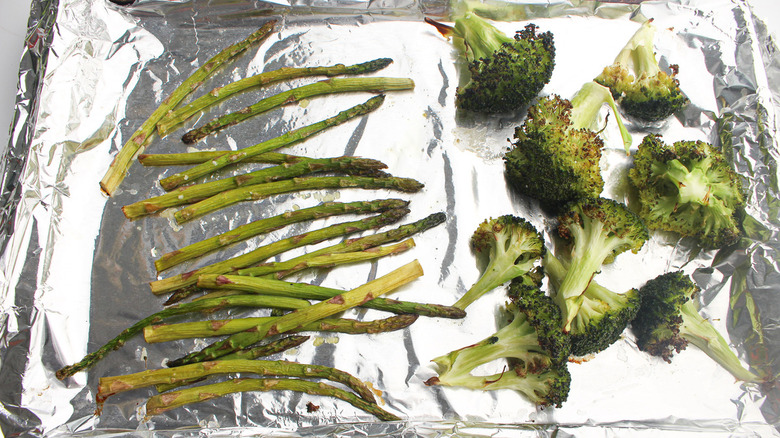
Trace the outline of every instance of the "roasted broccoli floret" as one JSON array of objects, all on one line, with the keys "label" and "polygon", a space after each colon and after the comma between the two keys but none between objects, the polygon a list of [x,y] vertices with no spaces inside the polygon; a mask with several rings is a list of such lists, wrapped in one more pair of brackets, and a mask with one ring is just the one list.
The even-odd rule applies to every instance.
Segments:
[{"label": "roasted broccoli floret", "polygon": [[426,22],[434,25],[444,37],[453,37],[455,44],[463,48],[470,75],[468,82],[456,90],[456,106],[461,109],[481,113],[505,113],[525,108],[550,80],[554,67],[555,52],[552,32],[536,33],[537,27],[533,24],[529,24],[512,38],[508,36],[477,15],[468,12],[454,20],[454,28],[427,18]]},{"label": "roasted broccoli floret", "polygon": [[569,266],[555,291],[554,299],[561,308],[564,320],[564,331],[571,334],[575,327],[579,330],[587,331],[588,315],[584,315],[579,321],[578,314],[586,303],[586,291],[594,275],[600,271],[603,264],[611,263],[617,255],[627,250],[637,253],[648,237],[648,232],[641,219],[623,204],[606,198],[586,198],[571,203],[559,217],[558,234],[569,242],[568,253]]},{"label": "roasted broccoli floret", "polygon": [[[571,353],[580,356],[604,350],[618,340],[638,311],[640,302],[638,290],[633,289],[621,294],[613,292],[591,280],[582,296],[582,304],[572,322],[570,334],[572,346]],[[544,257],[544,271],[547,275],[553,288],[559,287],[567,269],[549,250]]]},{"label": "roasted broccoli floret", "polygon": [[601,175],[600,162],[604,142],[598,133],[599,112],[605,103],[611,106],[621,129],[625,148],[631,147],[631,136],[622,124],[616,110],[614,101],[608,89],[593,82],[584,85],[571,101],[556,95],[540,98],[538,103],[529,108],[527,117],[523,124],[515,130],[514,141],[504,158],[505,163],[506,179],[515,190],[522,194],[538,200],[544,209],[553,212],[567,203],[583,197],[595,197],[601,194],[604,183]]},{"label": "roasted broccoli floret", "polygon": [[529,272],[540,259],[545,250],[544,239],[534,226],[524,219],[511,215],[504,215],[497,218],[486,220],[481,223],[471,238],[471,246],[478,256],[485,256],[487,260],[486,268],[476,283],[453,305],[458,308],[464,309],[484,294],[497,287]]},{"label": "roasted broccoli floret", "polygon": [[694,299],[700,290],[685,273],[679,271],[663,274],[647,282],[640,290],[641,305],[638,313],[632,324],[632,331],[636,334],[638,348],[670,362],[675,352],[679,352],[686,348],[689,343],[695,345],[732,374],[736,379],[748,382],[758,382],[764,380],[746,369],[732,350],[727,342],[709,321],[701,317]]},{"label": "roasted broccoli floret", "polygon": [[647,136],[640,145],[634,159],[634,165],[629,171],[629,180],[637,188],[640,207],[639,214],[650,229],[669,231],[696,238],[702,247],[709,249],[718,248],[735,243],[741,235],[739,214],[744,204],[740,180],[718,149],[702,141],[680,141],[670,145],[665,144],[659,136]]},{"label": "roasted broccoli floret", "polygon": [[614,97],[626,114],[643,121],[658,121],[666,118],[687,105],[688,100],[679,88],[679,81],[675,78],[679,68],[675,65],[670,66],[670,75],[661,70],[655,56],[653,45],[655,30],[652,20],[647,20],[619,53],[612,65],[606,67],[595,81],[611,89]]},{"label": "roasted broccoli floret", "polygon": [[[511,283],[510,289],[520,289],[509,293],[517,298],[505,308],[510,322],[492,335],[477,343],[451,352],[433,360],[438,367],[438,376],[425,381],[427,385],[456,386],[484,390],[512,389],[521,392],[535,404],[543,406],[551,405],[560,406],[567,398],[571,380],[567,367],[567,360],[569,353],[569,338],[561,331],[561,317],[559,308],[538,287],[528,287],[520,277]],[[507,364],[501,372],[489,375],[473,375],[472,371],[482,365],[501,359],[507,360]]]}]

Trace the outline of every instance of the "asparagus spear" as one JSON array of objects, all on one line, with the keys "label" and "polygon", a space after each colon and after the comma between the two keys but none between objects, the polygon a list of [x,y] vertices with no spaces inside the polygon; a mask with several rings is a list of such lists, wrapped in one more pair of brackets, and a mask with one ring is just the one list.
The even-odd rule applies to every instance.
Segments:
[{"label": "asparagus spear", "polygon": [[422,268],[416,260],[377,279],[327,300],[311,305],[308,309],[303,309],[281,316],[278,320],[260,325],[245,331],[231,335],[224,340],[211,344],[200,351],[192,353],[182,358],[170,362],[170,366],[175,366],[215,359],[254,344],[269,336],[294,330],[312,321],[319,320],[369,301],[393,290],[403,285],[422,275]]},{"label": "asparagus spear", "polygon": [[253,295],[238,295],[202,300],[170,306],[137,322],[95,351],[86,355],[82,360],[74,364],[62,368],[56,372],[56,377],[61,380],[71,376],[79,371],[89,368],[104,357],[110,352],[122,347],[128,340],[143,330],[146,326],[160,322],[169,317],[187,313],[213,311],[231,307],[254,307],[269,308],[298,309],[309,306],[309,301],[294,299],[279,299],[285,297],[273,297],[251,294]]},{"label": "asparagus spear", "polygon": [[232,113],[227,114],[212,120],[198,128],[189,131],[182,136],[182,141],[187,144],[195,143],[201,139],[222,129],[236,124],[251,117],[278,107],[294,103],[306,99],[317,96],[340,93],[357,92],[367,92],[380,93],[388,91],[395,91],[408,90],[414,87],[413,79],[403,78],[366,77],[368,78],[336,78],[328,79],[291,89],[263,99],[252,105]]},{"label": "asparagus spear", "polygon": [[278,81],[314,76],[326,76],[331,77],[341,75],[355,75],[375,72],[384,68],[393,61],[387,58],[383,58],[349,66],[341,64],[324,67],[283,68],[254,75],[214,89],[187,105],[170,112],[157,123],[158,134],[163,137],[169,133],[179,125],[194,115],[212,105],[248,88],[267,85]]},{"label": "asparagus spear", "polygon": [[[302,255],[287,261],[299,263],[297,267],[287,271],[267,275],[268,278],[280,279],[307,268],[306,262],[316,257],[358,251],[365,251],[390,242],[396,242],[418,233],[423,232],[440,224],[446,219],[446,215],[440,212],[432,214],[415,222],[403,225],[397,228],[383,232],[348,240]],[[175,303],[189,296],[198,290],[195,286],[177,289],[167,300],[165,305]],[[254,275],[254,269],[265,269],[261,266],[239,269],[235,272],[241,275]]]},{"label": "asparagus spear", "polygon": [[251,360],[236,359],[232,360],[221,360],[160,369],[148,370],[126,375],[99,378],[97,400],[102,402],[112,395],[131,390],[138,389],[164,383],[169,384],[212,375],[239,373],[249,373],[264,376],[277,376],[327,379],[344,385],[355,391],[365,400],[373,402],[374,398],[369,388],[361,381],[348,373],[326,366],[285,361]]},{"label": "asparagus spear", "polygon": [[360,409],[371,414],[384,421],[396,421],[400,419],[396,416],[384,410],[374,403],[369,403],[351,393],[323,383],[319,383],[298,379],[287,378],[281,379],[267,379],[234,379],[229,381],[196,387],[158,395],[152,397],[147,401],[146,410],[147,415],[157,415],[168,410],[188,404],[208,400],[237,392],[283,390],[291,390],[315,395],[332,396],[347,402]]},{"label": "asparagus spear", "polygon": [[[163,166],[186,165],[195,165],[214,160],[232,151],[192,151],[194,152],[176,153],[144,154],[138,154],[138,161],[145,166]],[[299,156],[274,152],[267,152],[262,154],[257,155],[247,158],[244,162],[275,164],[294,164],[305,158]]]},{"label": "asparagus spear", "polygon": [[[247,360],[251,360],[283,352],[300,345],[310,338],[309,336],[292,335],[275,340],[262,345],[254,346],[223,357],[222,360],[242,359]],[[160,393],[172,390],[179,387],[184,386],[204,380],[208,377],[204,377],[181,381],[174,383],[163,383],[155,385],[156,390]]]},{"label": "asparagus spear", "polygon": [[[143,332],[144,338],[148,343],[158,343],[190,338],[213,337],[234,334],[278,319],[279,317],[268,316],[267,317],[233,318],[229,319],[187,322],[172,324],[156,324],[145,327]],[[297,329],[287,332],[287,334],[312,331],[321,332],[332,332],[350,334],[372,334],[388,332],[402,329],[409,326],[418,319],[419,315],[405,314],[377,320],[367,321],[361,321],[343,318],[326,318],[306,324]],[[249,358],[247,352],[241,354],[241,351],[252,351],[248,349],[233,353],[237,356],[229,355],[223,356],[222,359],[239,358]]]},{"label": "asparagus spear", "polygon": [[301,260],[294,259],[281,262],[272,262],[264,263],[252,268],[243,269],[239,271],[239,275],[248,275],[256,277],[268,276],[265,278],[281,279],[289,275],[294,272],[298,272],[305,269],[331,267],[338,265],[353,263],[370,260],[390,255],[394,255],[410,249],[415,245],[413,239],[410,238],[399,243],[392,245],[371,248],[361,251],[357,251],[342,253],[324,254],[319,256],[309,257],[305,257]]},{"label": "asparagus spear", "polygon": [[373,228],[377,228],[397,221],[409,212],[407,208],[389,210],[378,215],[363,219],[334,225],[277,241],[257,248],[245,254],[217,262],[195,270],[160,280],[152,281],[150,285],[152,292],[157,295],[174,292],[179,289],[196,285],[198,275],[209,274],[223,274],[259,263],[270,257],[291,249],[321,242],[328,239]]},{"label": "asparagus spear", "polygon": [[338,215],[367,213],[387,211],[396,208],[406,208],[409,202],[397,199],[352,202],[348,203],[328,202],[312,207],[283,213],[275,216],[254,221],[213,237],[194,243],[163,255],[154,262],[158,273],[185,261],[199,257],[234,243],[296,223]]},{"label": "asparagus spear", "polygon": [[[200,321],[191,323],[169,324],[149,326],[144,329],[144,335],[148,343],[147,332],[154,342],[169,341],[193,337],[205,337],[225,335],[231,334],[251,328],[274,317],[259,317],[257,318],[242,318],[217,321]],[[398,330],[408,327],[418,319],[418,315],[397,315],[389,318],[371,321],[359,321],[351,319],[337,318],[328,318],[305,325],[300,330],[288,332],[313,331],[334,332],[352,334],[380,333]],[[299,345],[309,338],[308,336],[290,336],[267,344],[243,349],[221,357],[220,360],[227,360],[240,359],[251,360]],[[158,392],[164,392],[202,380],[195,378],[191,380],[179,381],[175,383],[155,385]],[[219,326],[217,330],[212,330],[215,326]]]},{"label": "asparagus spear", "polygon": [[220,52],[199,68],[170,94],[139,128],[130,136],[130,140],[125,143],[114,158],[108,170],[100,183],[100,187],[107,195],[111,196],[124,178],[132,160],[136,153],[147,145],[158,121],[183,100],[187,96],[200,86],[213,72],[245,51],[252,45],[262,43],[271,33],[277,21],[271,20],[244,40],[228,47]]},{"label": "asparagus spear", "polygon": [[159,184],[166,190],[171,190],[179,186],[203,176],[208,175],[226,166],[240,162],[254,156],[298,143],[331,127],[339,125],[357,117],[367,114],[376,109],[384,102],[384,96],[380,95],[371,98],[362,104],[357,105],[341,112],[334,116],[313,124],[287,132],[279,136],[239,150],[225,153],[219,157],[186,170],[162,179]]},{"label": "asparagus spear", "polygon": [[154,197],[127,205],[122,208],[123,212],[127,218],[133,220],[169,207],[188,204],[206,199],[217,194],[243,186],[279,181],[309,174],[333,171],[348,174],[368,174],[373,176],[382,175],[378,170],[386,167],[384,163],[370,159],[344,156],[340,157],[315,159],[311,158],[301,158],[296,164],[279,165],[236,176],[203,183],[180,187],[175,190],[163,195]]},{"label": "asparagus spear", "polygon": [[[344,292],[338,289],[302,283],[292,283],[264,278],[235,275],[213,275],[202,275],[198,277],[197,285],[202,288],[253,293],[311,300],[327,300]],[[459,318],[465,317],[465,313],[450,306],[402,301],[383,298],[376,298],[359,305],[362,307],[402,314],[415,314],[432,317]]]},{"label": "asparagus spear", "polygon": [[257,200],[278,194],[310,190],[334,188],[392,189],[404,192],[413,193],[422,189],[423,185],[414,179],[395,177],[381,177],[377,178],[357,176],[326,176],[320,177],[296,178],[289,180],[243,186],[235,189],[224,191],[208,198],[183,208],[175,213],[174,217],[177,223],[181,224],[241,201]]},{"label": "asparagus spear", "polygon": [[[232,230],[162,255],[155,263],[158,273],[186,260],[198,257],[228,245],[260,234],[278,229],[290,224],[344,214],[353,214],[373,212],[384,212],[389,210],[407,207],[410,202],[398,199],[383,199],[385,200],[361,201],[346,203],[328,202],[309,208],[286,212],[276,216],[255,221],[238,227]],[[379,252],[385,256],[388,250]]]}]

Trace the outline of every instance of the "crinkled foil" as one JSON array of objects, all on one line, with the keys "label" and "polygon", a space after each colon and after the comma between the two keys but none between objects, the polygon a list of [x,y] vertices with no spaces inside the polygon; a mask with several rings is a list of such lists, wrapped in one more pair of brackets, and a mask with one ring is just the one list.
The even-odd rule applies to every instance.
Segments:
[{"label": "crinkled foil", "polygon": [[[162,367],[165,361],[206,344],[201,340],[148,345],[138,336],[87,372],[61,382],[53,374],[163,305],[149,290],[155,256],[250,220],[327,201],[399,197],[411,200],[408,222],[438,211],[447,212],[447,223],[418,236],[413,251],[377,262],[301,275],[296,280],[349,289],[417,258],[426,274],[393,297],[450,305],[480,276],[467,240],[482,219],[508,213],[524,216],[549,235],[553,223],[534,204],[511,193],[505,184],[501,157],[524,114],[476,120],[454,112],[454,93],[462,68],[452,45],[422,20],[425,14],[446,21],[448,4],[412,1],[166,1],[140,0],[124,8],[103,0],[34,1],[11,141],[3,161],[2,277],[0,281],[0,427],[5,436],[236,436],[240,435],[301,436],[776,436],[780,418],[780,388],[755,388],[738,382],[692,346],[667,363],[638,351],[631,332],[607,350],[569,368],[574,378],[568,401],[560,408],[538,409],[512,391],[483,392],[423,385],[435,372],[430,359],[477,341],[496,330],[495,311],[505,298],[499,289],[473,304],[465,320],[421,319],[407,329],[393,333],[354,336],[314,334],[313,340],[278,358],[335,366],[371,383],[381,394],[382,406],[404,420],[386,424],[337,400],[282,392],[240,394],[185,407],[147,419],[143,407],[152,390],[138,390],[111,397],[96,416],[95,394],[98,377]],[[647,132],[660,133],[667,140],[702,139],[722,146],[745,179],[748,196],[746,237],[736,249],[700,252],[687,241],[657,232],[639,254],[623,254],[598,277],[614,290],[626,290],[669,270],[684,269],[702,288],[702,310],[728,338],[747,365],[777,375],[780,307],[777,102],[780,85],[780,55],[765,27],[743,0],[680,0],[629,5],[571,0],[505,4],[511,20],[496,23],[509,34],[530,21],[555,34],[558,66],[545,91],[567,97],[599,73],[646,18],[656,19],[656,49],[662,65],[679,64],[681,86],[692,102],[684,112],[657,126],[630,125],[636,146]],[[281,22],[273,37],[221,71],[201,91],[259,72],[289,66],[361,62],[383,56],[395,62],[377,75],[414,78],[415,91],[389,93],[381,109],[284,151],[318,157],[352,154],[383,160],[394,175],[416,178],[425,184],[424,191],[412,195],[351,189],[286,195],[234,207],[178,228],[164,215],[128,222],[119,207],[162,192],[155,180],[176,170],[133,166],[119,193],[108,199],[97,185],[119,147],[177,84],[223,47],[243,38],[271,17]],[[253,118],[197,144],[200,149],[236,149],[321,119],[366,99],[364,94],[318,98]],[[608,197],[627,201],[626,172],[630,163],[609,120],[604,163]],[[236,245],[206,261],[241,252],[316,226],[305,223]],[[199,123],[292,85],[282,84],[223,103],[200,118]],[[176,134],[151,142],[149,153],[186,151]],[[372,320],[378,311],[348,311],[350,317]],[[198,260],[175,271],[179,273],[206,262]],[[340,219],[317,220],[317,228]],[[309,400],[320,408],[307,413]]]}]

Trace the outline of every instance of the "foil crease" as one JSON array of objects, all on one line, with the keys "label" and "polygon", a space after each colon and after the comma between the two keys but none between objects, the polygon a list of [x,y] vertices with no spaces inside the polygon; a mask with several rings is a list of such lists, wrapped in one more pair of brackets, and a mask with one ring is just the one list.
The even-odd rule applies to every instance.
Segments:
[{"label": "foil crease", "polygon": [[[295,279],[348,290],[417,257],[426,275],[392,297],[451,305],[480,275],[467,241],[481,220],[507,213],[523,216],[550,235],[553,223],[532,203],[511,193],[504,182],[502,156],[523,113],[481,120],[460,116],[454,111],[454,91],[460,77],[455,48],[421,19],[427,15],[446,21],[450,6],[444,2],[384,1],[177,1],[139,0],[124,8],[102,0],[34,1],[12,136],[3,164],[0,301],[0,427],[4,435],[61,436],[484,436],[778,436],[780,388],[743,386],[692,346],[668,364],[638,351],[630,334],[586,362],[570,365],[574,385],[563,408],[538,410],[513,391],[487,393],[423,385],[435,372],[430,359],[479,340],[495,331],[495,310],[503,301],[500,289],[477,301],[463,320],[420,319],[410,328],[391,333],[359,336],[325,334],[278,358],[334,366],[369,382],[382,393],[383,407],[405,420],[384,424],[340,401],[291,393],[250,393],[226,397],[147,418],[142,407],[151,390],[139,390],[111,397],[96,416],[95,393],[98,377],[151,369],[205,344],[202,340],[151,345],[135,339],[88,371],[61,382],[53,372],[77,360],[141,318],[158,310],[163,302],[147,290],[155,274],[152,260],[162,253],[244,222],[325,201],[400,197],[411,200],[409,221],[443,210],[448,222],[415,238],[418,247],[408,253],[374,263],[302,275]],[[679,64],[681,85],[692,103],[681,115],[651,127],[629,123],[636,147],[645,132],[661,133],[666,140],[701,139],[722,146],[745,179],[748,195],[746,237],[736,249],[701,253],[689,242],[656,232],[641,253],[623,255],[599,275],[615,290],[628,289],[669,270],[684,269],[700,285],[703,310],[748,365],[777,375],[780,272],[778,264],[778,168],[777,117],[780,70],[776,44],[745,2],[737,0],[681,0],[627,4],[570,0],[501,3],[506,21],[495,23],[509,34],[530,21],[555,34],[558,65],[545,91],[568,97],[606,66],[642,21],[654,17],[659,30],[655,45],[662,65]],[[119,193],[108,200],[97,186],[117,149],[182,79],[222,48],[246,36],[269,18],[281,19],[278,31],[263,45],[234,62],[202,87],[201,92],[235,79],[285,66],[360,62],[390,56],[395,63],[376,75],[414,78],[415,92],[390,93],[381,109],[286,150],[291,153],[321,157],[351,154],[382,160],[394,175],[417,178],[427,187],[414,195],[354,190],[316,192],[281,196],[234,208],[176,228],[164,215],[127,222],[119,207],[163,192],[153,181],[173,170],[133,166]],[[203,141],[198,149],[236,149],[304,125],[365,100],[366,96],[348,95],[316,99],[259,116]],[[629,164],[612,122],[605,132],[605,196],[623,200],[629,196],[623,180]],[[304,224],[277,231],[182,267],[176,273],[307,230]],[[200,122],[292,85],[284,84],[242,95],[202,116]],[[149,145],[149,153],[183,151],[177,133]],[[369,320],[380,313],[356,309],[347,316]],[[316,413],[305,412],[307,400],[321,406]],[[327,218],[316,227],[341,221]]]}]

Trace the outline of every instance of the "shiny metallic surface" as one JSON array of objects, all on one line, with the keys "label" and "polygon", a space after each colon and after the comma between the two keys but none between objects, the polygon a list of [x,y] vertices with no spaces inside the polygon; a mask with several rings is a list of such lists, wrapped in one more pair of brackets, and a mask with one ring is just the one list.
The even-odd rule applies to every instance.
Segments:
[{"label": "shiny metallic surface", "polygon": [[[484,338],[495,331],[495,309],[505,301],[500,288],[472,305],[463,321],[422,318],[403,331],[372,335],[313,334],[313,340],[277,358],[334,366],[372,384],[386,409],[405,420],[386,424],[335,399],[280,392],[238,394],[146,417],[143,405],[153,390],[138,390],[110,397],[96,416],[97,378],[162,367],[165,362],[207,344],[202,340],[147,344],[138,336],[87,372],[59,382],[53,372],[80,359],[138,320],[160,309],[164,300],[151,294],[148,284],[156,275],[152,261],[163,253],[249,221],[328,200],[348,201],[400,196],[411,201],[408,222],[439,211],[447,212],[447,223],[415,237],[415,250],[377,262],[300,275],[294,279],[350,290],[417,257],[426,274],[391,297],[451,305],[480,275],[467,240],[483,219],[509,213],[525,217],[550,237],[555,223],[531,202],[510,192],[504,180],[502,156],[525,113],[479,119],[456,113],[453,100],[461,69],[454,47],[422,19],[427,15],[446,21],[447,4],[406,0],[376,2],[144,0],[122,7],[103,0],[54,0],[37,2],[35,28],[24,57],[12,144],[3,161],[0,302],[0,427],[5,436],[245,436],[578,436],[778,436],[780,388],[743,385],[692,346],[668,364],[637,350],[631,331],[609,349],[570,366],[573,382],[569,399],[561,408],[538,409],[513,391],[483,392],[423,385],[435,372],[431,359]],[[700,284],[703,312],[728,338],[745,363],[777,374],[780,273],[779,259],[777,101],[780,84],[780,56],[765,27],[744,2],[736,0],[682,0],[628,4],[570,1],[517,2],[505,9],[512,20],[495,23],[509,34],[530,21],[554,33],[558,60],[552,80],[542,92],[568,97],[602,71],[645,18],[653,18],[658,28],[656,50],[662,65],[679,64],[681,87],[692,102],[684,112],[654,127],[628,121],[635,148],[646,133],[661,133],[666,140],[701,139],[723,146],[744,178],[748,201],[745,239],[737,249],[701,252],[688,241],[657,232],[639,254],[623,254],[597,277],[612,290],[626,290],[670,270],[683,269]],[[119,147],[180,82],[222,48],[243,38],[272,17],[281,21],[276,33],[205,83],[196,94],[239,78],[285,66],[350,64],[388,56],[395,61],[376,75],[414,78],[415,91],[390,93],[379,110],[282,151],[316,157],[350,154],[382,160],[394,175],[419,179],[426,189],[415,194],[353,190],[309,192],[238,205],[179,227],[166,214],[129,222],[119,207],[163,192],[155,180],[176,170],[133,165],[115,197],[106,198],[97,185]],[[366,94],[322,97],[257,116],[194,145],[198,149],[236,149],[322,119],[368,98]],[[607,119],[604,157],[605,197],[629,200],[625,176],[630,165],[613,122]],[[339,220],[332,218],[282,229],[177,268],[174,274]],[[294,85],[286,83],[243,94],[210,110],[187,128]],[[148,153],[187,151],[179,131],[149,144]],[[346,316],[368,320],[381,316],[378,311],[352,310]],[[307,413],[309,400],[320,408]]]}]

